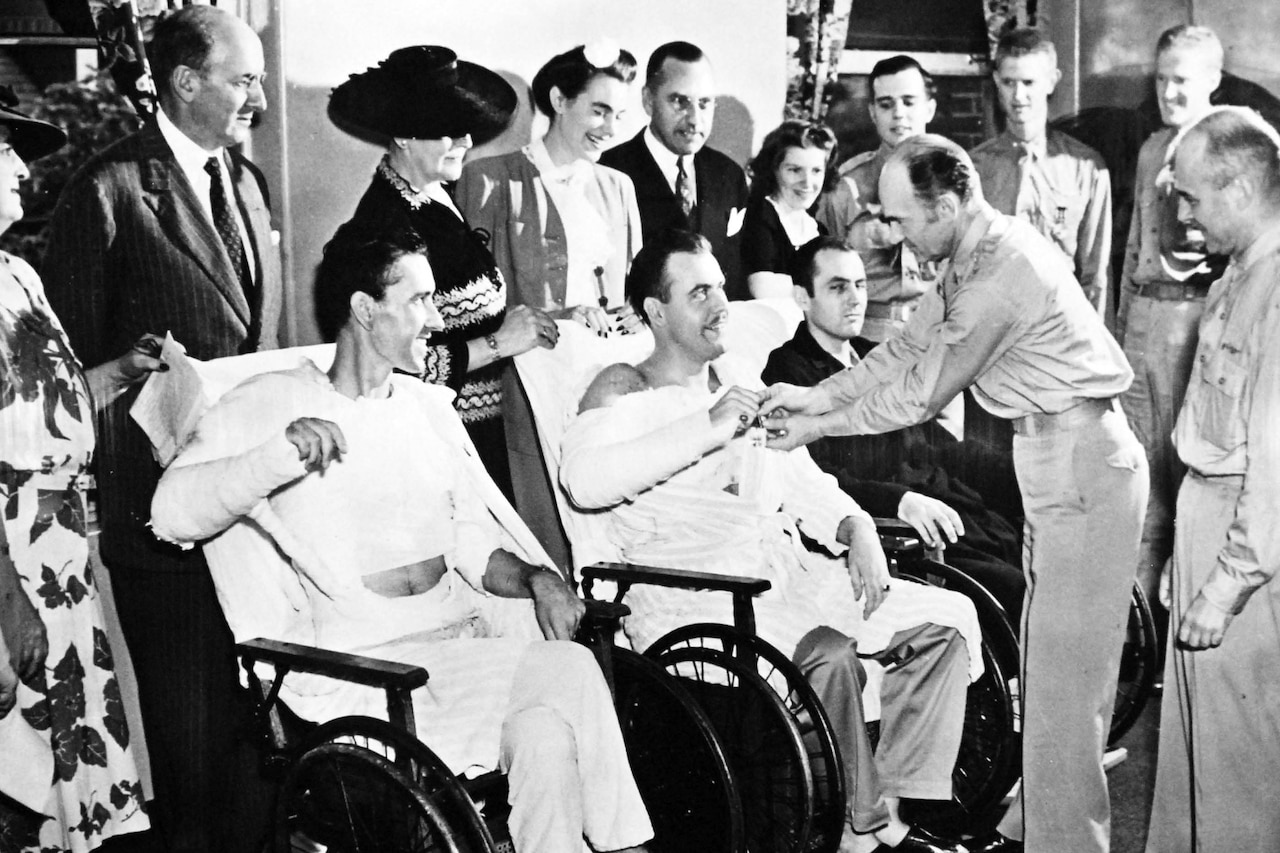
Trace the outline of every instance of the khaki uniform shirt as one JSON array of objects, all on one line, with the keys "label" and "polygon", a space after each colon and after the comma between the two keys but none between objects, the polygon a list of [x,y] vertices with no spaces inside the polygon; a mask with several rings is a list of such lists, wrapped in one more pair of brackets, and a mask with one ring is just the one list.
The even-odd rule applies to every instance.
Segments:
[{"label": "khaki uniform shirt", "polygon": [[[840,165],[840,176],[835,188],[820,198],[816,219],[834,236],[849,238],[851,228],[873,216],[867,210],[868,205],[879,204],[877,183],[890,151],[882,145],[878,150],[859,154]],[[880,304],[909,302],[918,298],[932,287],[932,276],[924,277],[913,254],[900,245],[889,248],[862,248],[856,238],[851,240],[863,261],[867,276],[868,302]]]},{"label": "khaki uniform shirt", "polygon": [[1006,133],[980,144],[970,154],[979,175],[985,199],[1000,212],[1023,219],[1055,244],[1070,262],[1087,298],[1100,313],[1106,310],[1110,267],[1112,221],[1110,177],[1102,159],[1093,149],[1062,132],[1050,129],[1040,145],[1027,145]]},{"label": "khaki uniform shirt", "polygon": [[1134,377],[1123,353],[1081,291],[1060,252],[1046,251],[1048,243],[1026,223],[998,213],[984,202],[959,243],[939,287],[926,296],[900,336],[877,347],[858,364],[823,381],[837,407],[825,429],[830,434],[881,433],[928,420],[965,388],[972,385],[979,404],[999,417],[1015,418],[1034,413],[1059,413],[1077,405],[1082,398],[1109,398],[1124,392]]},{"label": "khaki uniform shirt", "polygon": [[1206,288],[1221,275],[1222,265],[1220,257],[1206,255],[1202,234],[1188,229],[1178,221],[1176,196],[1166,187],[1157,185],[1157,180],[1164,167],[1167,152],[1177,130],[1166,127],[1151,135],[1140,150],[1135,182],[1133,210],[1121,275],[1116,325],[1117,335],[1123,340],[1130,305],[1134,296],[1140,293],[1144,286],[1159,283],[1179,283]]},{"label": "khaki uniform shirt", "polygon": [[1174,433],[1174,443],[1184,464],[1202,476],[1243,476],[1243,487],[1234,517],[1215,567],[1201,591],[1209,601],[1237,614],[1254,591],[1271,580],[1280,564],[1280,334],[1280,228],[1277,224],[1234,258],[1223,277],[1210,288],[1200,329],[1199,344],[1186,397]]}]

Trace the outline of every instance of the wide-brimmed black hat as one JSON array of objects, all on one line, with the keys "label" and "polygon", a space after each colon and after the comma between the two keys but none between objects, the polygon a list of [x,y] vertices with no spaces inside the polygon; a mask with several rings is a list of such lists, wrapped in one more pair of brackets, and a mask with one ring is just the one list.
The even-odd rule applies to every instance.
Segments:
[{"label": "wide-brimmed black hat", "polygon": [[62,129],[48,122],[30,118],[14,109],[20,101],[9,86],[0,86],[0,125],[9,128],[9,143],[23,161],[30,161],[49,154],[63,146],[67,140],[67,135]]},{"label": "wide-brimmed black hat", "polygon": [[479,65],[457,59],[455,52],[442,46],[423,45],[398,49],[375,67],[351,77],[332,91],[327,114],[342,129],[361,138],[384,145],[389,138],[439,139],[445,137],[458,138],[469,134],[476,145],[493,139],[504,130],[517,106],[517,93],[500,75]]}]

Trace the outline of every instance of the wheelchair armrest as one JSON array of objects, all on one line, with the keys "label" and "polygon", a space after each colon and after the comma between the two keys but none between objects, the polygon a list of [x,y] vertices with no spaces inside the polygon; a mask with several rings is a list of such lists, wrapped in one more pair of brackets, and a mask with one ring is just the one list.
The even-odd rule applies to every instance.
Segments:
[{"label": "wheelchair armrest", "polygon": [[632,584],[641,583],[672,588],[724,591],[732,594],[736,626],[750,634],[755,634],[755,621],[751,599],[771,588],[771,582],[766,579],[629,564],[602,563],[582,568],[581,573],[583,591],[589,599],[594,580],[610,580],[617,584],[619,601]]},{"label": "wheelchair armrest", "polygon": [[892,557],[902,554],[924,549],[924,544],[916,530],[909,524],[898,519],[888,518],[874,518],[881,545],[887,556]]},{"label": "wheelchair armrest", "polygon": [[260,638],[237,644],[238,654],[249,662],[267,662],[290,670],[318,674],[382,689],[411,690],[424,685],[428,679],[428,672],[422,667],[285,642]]}]

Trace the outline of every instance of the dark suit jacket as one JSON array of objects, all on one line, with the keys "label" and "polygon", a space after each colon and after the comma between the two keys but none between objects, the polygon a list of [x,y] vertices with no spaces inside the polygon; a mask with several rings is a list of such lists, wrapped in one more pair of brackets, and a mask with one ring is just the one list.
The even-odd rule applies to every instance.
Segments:
[{"label": "dark suit jacket", "polygon": [[[124,353],[144,332],[172,333],[192,357],[204,360],[276,347],[281,304],[281,267],[273,240],[262,175],[248,160],[232,151],[230,173],[256,261],[256,305],[247,302],[223,244],[156,124],[151,124],[95,156],[70,180],[54,214],[42,275],[46,291],[81,362],[93,366]],[[120,564],[176,569],[194,565],[198,549],[182,554],[159,543],[145,526],[150,517],[150,500],[160,473],[142,431],[126,416],[137,392],[128,392],[106,409],[99,433],[98,470],[103,556]]]},{"label": "dark suit jacket", "polygon": [[726,235],[730,217],[734,210],[744,211],[747,201],[747,185],[743,169],[723,153],[704,147],[694,157],[697,203],[692,219],[685,217],[676,196],[646,146],[641,134],[601,154],[600,163],[627,174],[634,183],[641,219],[643,239],[646,243],[663,230],[673,227],[695,230],[708,239],[725,275],[728,290],[732,295],[746,286],[740,272],[739,241],[736,235]]},{"label": "dark suit jacket", "polygon": [[[1018,530],[1005,519],[987,508],[979,494],[947,473],[961,457],[963,445],[933,421],[880,435],[832,436],[821,438],[808,445],[809,452],[820,468],[836,477],[841,487],[873,516],[895,518],[902,495],[911,490],[947,502],[962,518],[966,532],[960,542],[948,547],[948,561],[970,570],[977,564],[999,563],[1005,568],[1019,564]],[[801,321],[793,338],[772,352],[761,377],[768,384],[782,382],[811,387],[844,368],[841,362],[821,348],[809,331],[806,323]],[[855,353],[863,358],[876,343],[857,337],[852,342]]]}]

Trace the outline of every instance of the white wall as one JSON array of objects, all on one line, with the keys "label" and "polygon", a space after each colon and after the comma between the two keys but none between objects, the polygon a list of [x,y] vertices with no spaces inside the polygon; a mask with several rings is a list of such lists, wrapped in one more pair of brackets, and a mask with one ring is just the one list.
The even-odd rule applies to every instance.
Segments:
[{"label": "white wall", "polygon": [[[649,52],[666,41],[682,39],[699,44],[712,59],[721,91],[712,144],[743,163],[767,132],[781,120],[785,91],[785,0],[456,0],[449,3],[429,0],[276,0],[270,21],[262,21],[270,73],[277,75],[273,101],[253,142],[253,155],[268,173],[277,194],[276,213],[285,215],[282,224],[287,279],[286,308],[294,325],[285,330],[293,344],[316,341],[310,294],[311,275],[324,242],[350,214],[366,186],[381,152],[338,131],[324,115],[329,91],[352,73],[364,70],[400,46],[443,43],[467,59],[498,70],[522,92],[538,68],[554,55],[601,36],[609,36],[635,55],[641,69],[619,140],[628,138],[645,125],[638,87]],[[527,102],[509,130],[485,149],[511,150],[542,130],[532,120]]]}]

